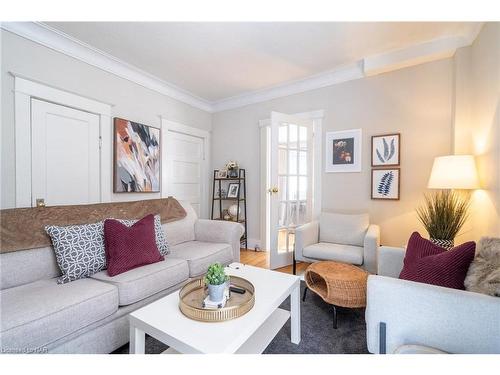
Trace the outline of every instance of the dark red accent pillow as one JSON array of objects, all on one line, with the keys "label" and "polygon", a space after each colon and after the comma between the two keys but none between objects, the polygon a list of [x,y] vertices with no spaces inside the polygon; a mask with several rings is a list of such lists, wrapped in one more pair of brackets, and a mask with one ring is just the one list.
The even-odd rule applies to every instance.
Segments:
[{"label": "dark red accent pillow", "polygon": [[144,265],[155,263],[164,260],[164,257],[160,254],[156,244],[154,224],[154,215],[148,215],[129,227],[116,220],[110,219],[105,220],[104,225],[104,233],[105,249],[107,265],[107,272],[109,276],[114,276]]},{"label": "dark red accent pillow", "polygon": [[411,236],[408,243],[403,268],[399,276],[402,279],[435,285],[457,289],[464,289],[464,281],[469,267],[474,257],[476,244],[473,241],[464,243],[448,251],[443,248],[434,244],[430,241],[421,237],[418,232],[414,232]]}]

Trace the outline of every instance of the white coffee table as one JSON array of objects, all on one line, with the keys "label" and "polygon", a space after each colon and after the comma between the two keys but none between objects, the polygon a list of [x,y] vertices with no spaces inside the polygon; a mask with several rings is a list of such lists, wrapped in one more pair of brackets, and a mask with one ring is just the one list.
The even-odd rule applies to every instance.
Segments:
[{"label": "white coffee table", "polygon": [[[255,288],[255,305],[248,313],[239,318],[225,322],[209,323],[195,321],[188,318],[181,313],[178,306],[179,300],[178,292],[173,293],[135,311],[129,315],[130,327],[130,353],[145,353],[145,333],[159,340],[170,347],[169,352],[190,353],[262,353],[290,317],[291,319],[291,342],[298,344],[300,340],[300,278],[296,276],[237,263],[232,263],[227,270],[228,274],[244,278],[252,282]],[[291,312],[284,310],[278,307],[289,296],[291,296]]]}]

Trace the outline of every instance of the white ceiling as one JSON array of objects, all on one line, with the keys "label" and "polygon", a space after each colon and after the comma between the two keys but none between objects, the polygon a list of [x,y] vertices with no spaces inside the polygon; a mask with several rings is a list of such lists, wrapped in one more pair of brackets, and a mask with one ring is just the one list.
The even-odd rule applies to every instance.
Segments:
[{"label": "white ceiling", "polygon": [[211,103],[261,90],[334,70],[374,55],[378,55],[435,40],[455,37],[467,39],[478,30],[478,23],[455,22],[425,23],[412,22],[406,23],[342,23],[336,22],[316,23],[205,23],[131,22],[47,22],[45,24],[91,46],[157,77]]}]

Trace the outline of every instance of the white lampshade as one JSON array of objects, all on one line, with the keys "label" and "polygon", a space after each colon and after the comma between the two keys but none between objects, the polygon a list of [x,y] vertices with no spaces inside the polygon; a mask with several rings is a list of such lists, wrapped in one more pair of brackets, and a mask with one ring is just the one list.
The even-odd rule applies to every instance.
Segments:
[{"label": "white lampshade", "polygon": [[479,189],[479,183],[474,156],[470,155],[450,155],[448,156],[436,157],[434,161],[430,177],[428,183],[428,188],[435,189]]}]

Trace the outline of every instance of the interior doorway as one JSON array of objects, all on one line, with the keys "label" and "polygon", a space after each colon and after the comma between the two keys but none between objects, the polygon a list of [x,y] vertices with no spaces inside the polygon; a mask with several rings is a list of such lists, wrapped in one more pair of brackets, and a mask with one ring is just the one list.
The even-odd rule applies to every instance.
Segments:
[{"label": "interior doorway", "polygon": [[261,239],[264,249],[268,250],[269,268],[274,269],[292,264],[295,238],[295,227],[308,222],[315,218],[319,212],[321,192],[320,176],[321,166],[321,142],[320,142],[322,111],[315,112],[291,115],[276,112],[272,112],[269,120],[261,121],[261,172],[262,189],[261,194]]}]

